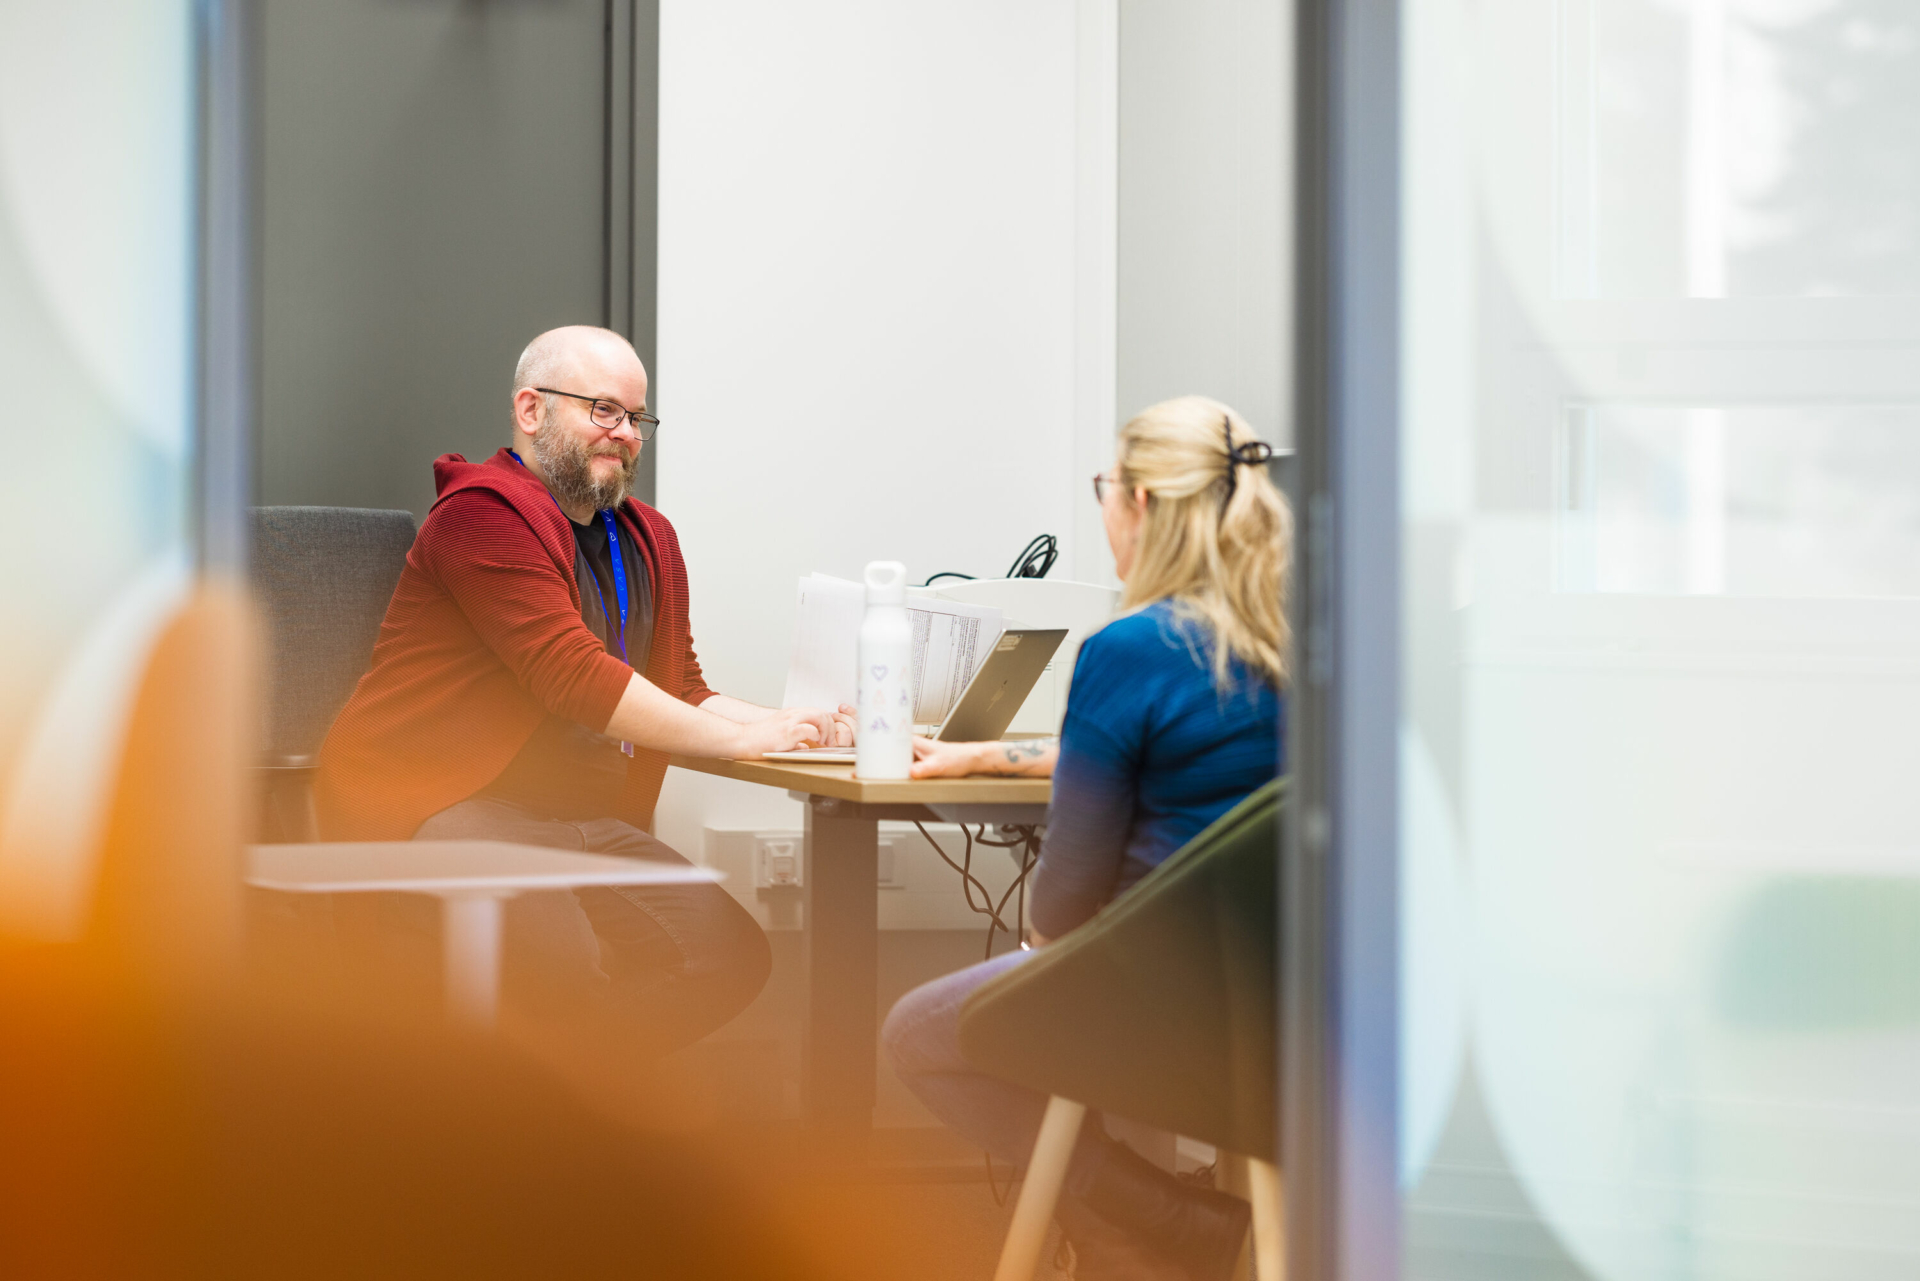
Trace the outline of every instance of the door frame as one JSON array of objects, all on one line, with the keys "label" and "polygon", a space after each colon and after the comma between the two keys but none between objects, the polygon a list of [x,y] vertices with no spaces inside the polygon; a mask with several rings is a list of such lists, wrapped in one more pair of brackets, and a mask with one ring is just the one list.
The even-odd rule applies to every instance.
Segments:
[{"label": "door frame", "polygon": [[1290,807],[1282,882],[1281,1065],[1282,1161],[1288,1188],[1288,1269],[1297,1281],[1397,1281],[1400,1271],[1400,1201],[1398,1185],[1398,798],[1400,695],[1400,5],[1394,0],[1297,0],[1296,426],[1301,509],[1292,600],[1296,660],[1288,726],[1297,804]]}]

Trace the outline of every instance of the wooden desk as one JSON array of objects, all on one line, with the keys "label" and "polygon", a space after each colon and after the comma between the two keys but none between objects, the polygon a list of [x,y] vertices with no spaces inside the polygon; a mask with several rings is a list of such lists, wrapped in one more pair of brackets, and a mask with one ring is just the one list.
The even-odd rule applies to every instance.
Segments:
[{"label": "wooden desk", "polygon": [[823,1151],[862,1161],[872,1126],[878,1022],[878,822],[903,820],[1042,824],[1051,794],[1051,779],[981,777],[961,779],[879,781],[854,779],[850,766],[772,762],[740,762],[675,756],[674,767],[779,788],[807,801],[802,889],[809,994],[803,1062],[803,1110],[806,1125]]}]

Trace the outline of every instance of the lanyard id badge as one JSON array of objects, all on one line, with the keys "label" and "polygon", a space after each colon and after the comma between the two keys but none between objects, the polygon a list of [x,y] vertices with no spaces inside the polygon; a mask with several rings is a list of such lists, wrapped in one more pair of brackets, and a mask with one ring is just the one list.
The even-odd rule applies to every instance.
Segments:
[{"label": "lanyard id badge", "polygon": [[[613,513],[603,509],[599,514],[605,526],[611,558],[619,616],[618,646],[622,659],[631,665],[625,640],[629,611],[629,584],[625,573],[618,528]],[[623,754],[630,758],[634,757],[634,747],[630,742],[622,741],[619,746]],[[607,612],[604,593],[600,593],[604,618]],[[596,576],[596,592],[600,591]]]},{"label": "lanyard id badge", "polygon": [[[625,639],[629,610],[629,586],[625,573],[618,529],[612,511],[602,510],[599,514],[606,528],[619,613],[619,629],[617,641],[623,661],[627,659],[627,649]],[[606,612],[603,592],[601,598],[604,617]],[[596,591],[600,587],[596,578]]]}]

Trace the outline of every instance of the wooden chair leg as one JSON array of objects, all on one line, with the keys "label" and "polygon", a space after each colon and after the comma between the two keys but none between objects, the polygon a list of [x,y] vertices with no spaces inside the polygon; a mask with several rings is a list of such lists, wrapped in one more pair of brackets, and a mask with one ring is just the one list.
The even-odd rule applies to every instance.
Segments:
[{"label": "wooden chair leg", "polygon": [[1285,1243],[1284,1183],[1276,1165],[1247,1157],[1246,1166],[1252,1213],[1252,1231],[1254,1243],[1255,1273],[1259,1281],[1284,1281]]},{"label": "wooden chair leg", "polygon": [[1021,1187],[1007,1238],[995,1273],[995,1281],[1032,1281],[1045,1243],[1046,1235],[1086,1111],[1086,1105],[1055,1095],[1049,1101]]},{"label": "wooden chair leg", "polygon": [[[1214,1185],[1216,1189],[1250,1202],[1254,1199],[1250,1185],[1249,1158],[1221,1149],[1217,1149],[1214,1171]],[[1260,1281],[1255,1272],[1253,1235],[1251,1230],[1242,1242],[1231,1273],[1232,1281]]]}]

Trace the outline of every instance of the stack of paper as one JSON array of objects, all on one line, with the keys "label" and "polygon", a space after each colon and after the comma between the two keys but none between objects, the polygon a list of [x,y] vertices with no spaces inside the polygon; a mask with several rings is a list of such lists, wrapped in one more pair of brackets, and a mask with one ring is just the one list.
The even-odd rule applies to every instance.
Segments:
[{"label": "stack of paper", "polygon": [[[836,707],[857,702],[858,636],[865,609],[865,590],[863,584],[817,574],[800,580],[793,648],[783,702],[784,707]],[[960,603],[931,596],[909,595],[908,611],[912,632],[912,682],[915,698],[914,721],[931,726],[943,720],[1004,628],[1002,612],[997,608]]]}]

